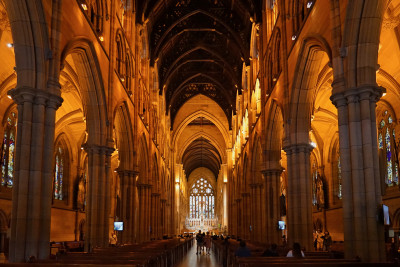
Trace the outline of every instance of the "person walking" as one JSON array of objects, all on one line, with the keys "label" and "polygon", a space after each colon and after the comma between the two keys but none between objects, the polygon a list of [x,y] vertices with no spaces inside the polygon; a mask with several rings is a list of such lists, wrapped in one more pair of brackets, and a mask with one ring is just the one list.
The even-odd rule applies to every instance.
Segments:
[{"label": "person walking", "polygon": [[197,250],[196,255],[197,255],[201,254],[202,248],[204,241],[204,237],[200,229],[197,235],[196,234]]},{"label": "person walking", "polygon": [[211,237],[208,231],[204,239],[204,245],[206,248],[206,254],[209,255],[210,255],[211,245]]}]

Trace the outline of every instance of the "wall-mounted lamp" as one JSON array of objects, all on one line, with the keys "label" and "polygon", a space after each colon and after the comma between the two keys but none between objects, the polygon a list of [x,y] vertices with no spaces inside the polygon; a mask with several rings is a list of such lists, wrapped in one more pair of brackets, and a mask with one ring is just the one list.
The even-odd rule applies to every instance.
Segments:
[{"label": "wall-mounted lamp", "polygon": [[81,6],[83,9],[83,10],[87,11],[88,9],[86,4],[82,3]]}]

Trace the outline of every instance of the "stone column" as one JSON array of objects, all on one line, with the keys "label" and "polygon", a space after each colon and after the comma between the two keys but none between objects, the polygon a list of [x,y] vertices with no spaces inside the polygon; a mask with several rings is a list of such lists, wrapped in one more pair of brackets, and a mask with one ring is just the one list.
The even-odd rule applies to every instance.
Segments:
[{"label": "stone column", "polygon": [[255,183],[250,185],[252,192],[251,197],[252,195],[252,221],[251,225],[252,225],[251,239],[259,242],[263,241],[263,233],[262,216],[261,216],[263,212],[261,208],[262,203],[261,202],[261,194],[262,184]]},{"label": "stone column", "polygon": [[343,90],[334,83],[334,92],[331,98],[338,110],[339,137],[340,147],[341,167],[343,182],[343,209],[345,256],[351,258],[357,256],[366,261],[385,261],[384,240],[384,228],[383,223],[377,221],[378,206],[382,203],[377,142],[377,131],[375,110],[376,102],[381,96],[384,89],[376,86],[367,86],[358,88]]},{"label": "stone column", "polygon": [[251,208],[250,197],[250,193],[246,192],[247,193],[242,193],[242,222],[243,234],[242,238],[249,240],[250,238],[250,232],[251,214]]},{"label": "stone column", "polygon": [[294,144],[284,147],[284,149],[287,155],[288,177],[288,184],[287,193],[288,199],[287,222],[288,237],[287,238],[289,246],[293,245],[293,242],[299,242],[301,246],[306,248],[306,250],[310,250],[313,248],[312,235],[313,226],[312,221],[312,187],[310,169],[310,153],[313,148],[310,144]]},{"label": "stone column", "polygon": [[95,247],[107,247],[109,242],[109,229],[110,207],[110,180],[111,175],[110,170],[111,154],[115,149],[104,146],[85,144],[84,147],[88,155],[88,171],[89,175],[88,180],[88,188],[86,218],[86,228],[87,226],[86,234],[85,251],[91,251]]},{"label": "stone column", "polygon": [[15,152],[13,195],[11,226],[11,236],[9,254],[10,262],[24,262],[31,256],[41,259],[46,259],[49,255],[52,186],[53,164],[55,121],[55,114],[62,101],[61,97],[33,88],[21,87],[8,91],[18,106],[18,114],[17,137]]},{"label": "stone column", "polygon": [[121,199],[120,209],[121,219],[124,223],[124,229],[121,233],[120,240],[123,244],[128,243],[134,243],[133,235],[133,231],[134,227],[133,222],[134,218],[134,214],[135,184],[135,178],[137,174],[136,172],[127,170],[119,170],[118,173],[120,177]]},{"label": "stone column", "polygon": [[278,231],[278,222],[280,219],[280,176],[283,169],[270,169],[262,171],[264,176],[265,186],[265,194],[266,212],[267,228],[266,235],[268,243],[274,243],[279,244],[281,240],[281,234],[279,229]]},{"label": "stone column", "polygon": [[242,230],[243,226],[241,222],[242,222],[242,219],[243,215],[241,209],[241,199],[239,198],[235,200],[236,204],[235,215],[235,224],[236,236],[238,236],[242,237]]},{"label": "stone column", "polygon": [[139,200],[138,207],[139,205],[138,222],[139,226],[138,228],[137,239],[139,243],[142,243],[145,239],[145,202],[144,204],[146,187],[144,184],[138,184],[137,186],[138,190]]},{"label": "stone column", "polygon": [[166,204],[167,200],[165,199],[161,199],[161,237],[167,234],[167,230],[166,232],[167,227],[166,225],[167,219]]}]

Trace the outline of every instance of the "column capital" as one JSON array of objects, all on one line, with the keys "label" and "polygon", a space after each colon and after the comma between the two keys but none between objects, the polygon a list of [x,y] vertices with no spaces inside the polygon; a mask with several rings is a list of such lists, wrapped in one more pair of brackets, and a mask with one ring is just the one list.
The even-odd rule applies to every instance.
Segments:
[{"label": "column capital", "polygon": [[86,152],[90,152],[88,151],[98,154],[106,154],[107,156],[111,156],[115,149],[112,147],[103,146],[94,144],[90,144],[86,143],[82,145],[82,146]]},{"label": "column capital", "polygon": [[117,171],[119,175],[123,175],[132,176],[132,178],[136,177],[139,173],[139,172],[132,170],[126,170],[118,169],[115,171]]},{"label": "column capital", "polygon": [[335,90],[330,98],[333,104],[338,108],[338,107],[347,105],[349,103],[356,103],[363,100],[369,100],[372,102],[377,102],[382,96],[386,89],[382,87],[375,84],[370,85],[363,85],[353,88],[348,88],[344,90],[342,88]]},{"label": "column capital", "polygon": [[314,148],[311,144],[307,143],[301,143],[297,144],[290,144],[284,147],[283,148],[287,155],[294,153],[304,152],[305,153],[310,153]]},{"label": "column capital", "polygon": [[60,95],[51,93],[40,89],[30,87],[22,86],[9,90],[7,94],[11,96],[14,101],[19,105],[25,102],[35,103],[38,104],[55,109],[55,110],[59,108],[63,101],[62,97]]}]

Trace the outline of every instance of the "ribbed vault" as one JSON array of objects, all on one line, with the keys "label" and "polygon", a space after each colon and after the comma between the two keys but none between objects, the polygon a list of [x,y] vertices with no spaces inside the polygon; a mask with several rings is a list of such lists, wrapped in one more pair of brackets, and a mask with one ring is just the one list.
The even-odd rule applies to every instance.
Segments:
[{"label": "ribbed vault", "polygon": [[165,89],[167,106],[171,115],[171,126],[178,111],[186,101],[199,94],[203,94],[214,100],[223,110],[230,124],[237,90],[241,85],[241,77],[243,62],[249,64],[249,49],[252,21],[260,19],[261,1],[255,0],[152,0],[148,1],[137,1],[137,21],[146,23],[149,36],[151,64],[157,63],[160,89]]}]

